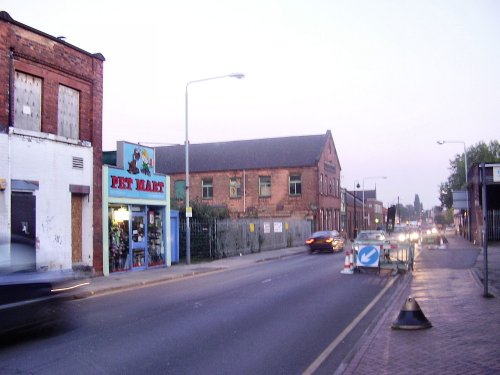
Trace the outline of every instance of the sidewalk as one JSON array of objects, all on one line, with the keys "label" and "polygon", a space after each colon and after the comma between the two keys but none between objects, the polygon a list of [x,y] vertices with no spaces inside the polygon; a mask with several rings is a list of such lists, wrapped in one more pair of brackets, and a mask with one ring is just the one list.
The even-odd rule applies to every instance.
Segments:
[{"label": "sidewalk", "polygon": [[[500,357],[498,332],[500,332],[500,296],[498,292],[500,284],[500,247],[498,243],[488,246],[489,292],[494,295],[491,299],[483,297],[484,288],[480,281],[483,276],[483,261],[482,250],[473,269],[446,269],[416,270],[407,277],[400,290],[395,293],[385,314],[360,345],[352,358],[347,365],[338,368],[336,374],[378,374],[487,374],[500,373]],[[432,324],[432,328],[415,330],[395,330],[390,327],[397,318],[406,300],[410,295],[416,300],[425,316]],[[475,246],[460,237],[453,237],[449,238],[451,248],[470,248]]]},{"label": "sidewalk", "polygon": [[304,246],[265,251],[237,257],[223,258],[223,259],[198,263],[192,262],[189,266],[183,263],[179,264],[173,264],[171,267],[115,273],[106,276],[92,277],[89,285],[85,286],[77,295],[81,298],[88,297],[93,295],[109,293],[119,290],[123,290],[172,281],[182,278],[197,276],[202,274],[220,272],[229,268],[233,269],[245,266],[250,264],[284,257],[306,252],[307,251]]}]

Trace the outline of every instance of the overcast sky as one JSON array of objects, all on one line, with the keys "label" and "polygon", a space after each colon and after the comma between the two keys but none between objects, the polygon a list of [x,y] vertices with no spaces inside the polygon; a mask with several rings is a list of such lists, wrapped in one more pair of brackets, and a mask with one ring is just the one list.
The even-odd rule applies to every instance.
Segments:
[{"label": "overcast sky", "polygon": [[[5,10],[16,20],[54,36],[65,36],[67,42],[90,52],[104,54],[104,83],[103,150],[114,150],[118,140],[146,143],[185,144],[185,88],[188,81],[239,72],[247,76],[242,80],[228,78],[189,85],[189,140],[194,143],[319,134],[331,130],[342,168],[342,186],[352,191],[356,180],[367,189],[377,188],[378,198],[386,205],[397,203],[413,204],[416,193],[426,209],[438,204],[439,184],[448,179],[450,160],[463,151],[463,143],[436,145],[438,139],[466,142],[467,147],[500,139],[500,0],[462,0],[345,0],[214,0],[114,1],[92,0],[0,0],[0,10]],[[388,179],[371,179],[383,175]]]}]

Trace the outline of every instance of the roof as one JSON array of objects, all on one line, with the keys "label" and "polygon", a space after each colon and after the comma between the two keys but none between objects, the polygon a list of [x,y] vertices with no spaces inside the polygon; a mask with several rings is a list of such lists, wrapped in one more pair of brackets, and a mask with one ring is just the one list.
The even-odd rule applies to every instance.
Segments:
[{"label": "roof", "polygon": [[[189,144],[189,168],[191,172],[201,172],[216,171],[262,169],[267,168],[286,168],[316,166],[318,163],[328,138],[332,136],[329,130],[324,134],[320,135],[298,136],[250,140],[235,141],[199,144]],[[173,174],[185,172],[185,145],[164,146],[155,148],[156,172],[167,174]]]},{"label": "roof", "polygon": [[7,22],[42,36],[51,40],[69,47],[73,49],[102,61],[106,61],[104,57],[101,53],[91,53],[73,45],[64,41],[62,38],[58,38],[31,27],[13,19],[8,12],[4,11],[0,11],[0,20]]}]

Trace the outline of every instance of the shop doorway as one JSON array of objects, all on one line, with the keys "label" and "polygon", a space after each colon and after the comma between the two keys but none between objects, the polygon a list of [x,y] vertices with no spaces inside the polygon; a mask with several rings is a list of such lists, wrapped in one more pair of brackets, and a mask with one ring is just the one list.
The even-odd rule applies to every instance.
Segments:
[{"label": "shop doorway", "polygon": [[83,196],[78,194],[71,194],[71,226],[72,234],[71,238],[72,254],[72,263],[74,266],[80,264],[82,261],[82,200]]},{"label": "shop doorway", "polygon": [[146,249],[147,245],[146,228],[146,214],[143,212],[132,212],[131,231],[131,240],[132,262],[132,268],[141,268],[146,266]]},{"label": "shop doorway", "polygon": [[21,270],[36,270],[36,197],[30,192],[12,192],[11,197],[11,265],[15,268]]}]

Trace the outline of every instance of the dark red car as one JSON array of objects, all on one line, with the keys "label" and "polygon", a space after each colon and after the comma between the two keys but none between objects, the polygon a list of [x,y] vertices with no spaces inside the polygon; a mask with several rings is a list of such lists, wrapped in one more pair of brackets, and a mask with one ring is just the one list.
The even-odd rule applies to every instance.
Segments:
[{"label": "dark red car", "polygon": [[314,232],[309,239],[306,240],[306,244],[309,248],[309,253],[318,252],[332,252],[343,251],[345,243],[345,239],[341,236],[339,232],[335,230],[330,231],[322,231]]}]

